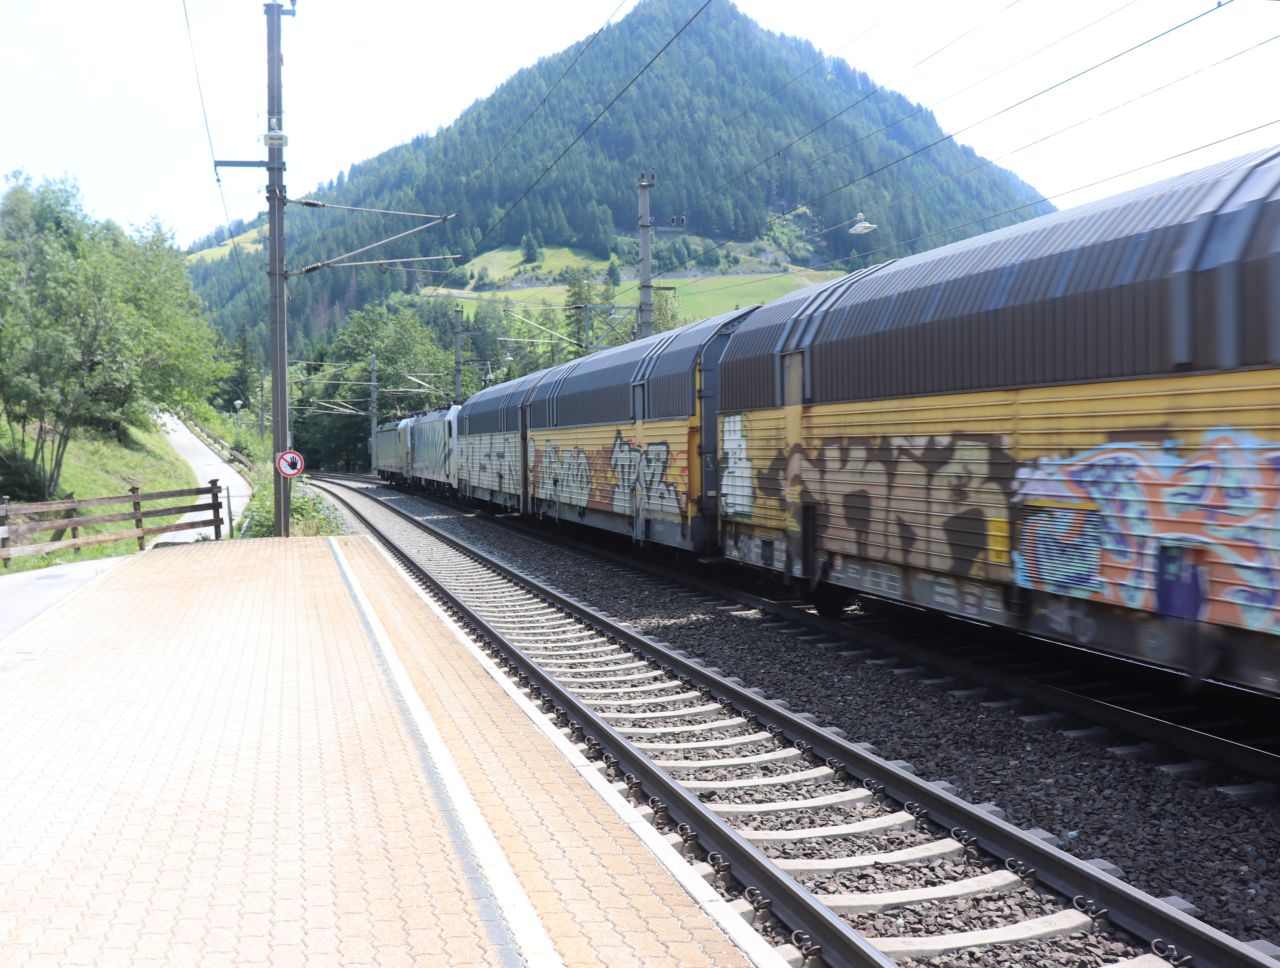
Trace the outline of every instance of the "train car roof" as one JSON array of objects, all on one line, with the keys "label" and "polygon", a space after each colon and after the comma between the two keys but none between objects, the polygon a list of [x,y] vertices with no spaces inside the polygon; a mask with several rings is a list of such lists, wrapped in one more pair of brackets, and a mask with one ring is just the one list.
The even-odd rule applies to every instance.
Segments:
[{"label": "train car roof", "polygon": [[644,385],[649,417],[691,415],[694,398],[694,373],[701,350],[725,325],[751,312],[752,308],[736,310],[621,345],[607,348],[557,367],[528,396],[529,427],[536,428],[630,421],[635,416],[632,386]]},{"label": "train car roof", "polygon": [[1261,217],[1280,191],[1280,150],[1269,149],[871,268],[763,308],[733,336],[725,356],[725,409],[777,406],[781,401],[779,354],[807,351],[804,398],[810,403],[1124,377],[1269,362],[1247,348],[1268,342],[1256,329],[1279,326],[1262,304],[1275,302],[1280,284],[1274,258],[1263,279],[1236,299],[1235,265],[1250,246],[1274,253],[1277,242],[1258,243],[1258,233],[1276,235],[1276,219]]},{"label": "train car roof", "polygon": [[513,410],[517,410],[529,390],[553,369],[548,367],[481,390],[474,394],[462,404],[458,417],[460,434],[501,432],[518,429],[518,423],[511,426],[504,426],[505,417]]}]

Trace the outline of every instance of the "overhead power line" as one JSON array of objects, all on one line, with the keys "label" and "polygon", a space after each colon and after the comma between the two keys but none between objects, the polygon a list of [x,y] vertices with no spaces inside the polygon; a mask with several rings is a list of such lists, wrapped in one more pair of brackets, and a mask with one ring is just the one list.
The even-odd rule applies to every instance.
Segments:
[{"label": "overhead power line", "polygon": [[495,152],[488,162],[476,177],[481,178],[490,170],[495,162],[539,110],[545,106],[549,97],[609,25],[626,0],[620,0],[605,22],[590,38],[565,69],[546,91],[541,99]]},{"label": "overhead power line", "polygon": [[323,268],[337,267],[348,264],[340,261],[354,255],[360,254],[381,245],[390,243],[444,223],[454,215],[445,215],[443,216],[423,216],[434,220],[395,235],[361,247],[330,259],[309,265],[301,269],[288,273],[291,277],[305,275]]},{"label": "overhead power line", "polygon": [[285,203],[289,204],[312,208],[330,208],[349,211],[363,212],[375,214],[396,215],[435,220],[450,217],[436,214],[409,212],[343,205],[335,203],[306,198],[300,199],[286,198]]},{"label": "overhead power line", "polygon": [[943,97],[926,106],[922,105],[889,123],[850,142],[783,170],[780,175],[812,167],[833,156],[847,151],[875,136],[886,132],[895,126],[936,108],[947,101],[1028,61],[1132,6],[1137,0],[1127,0],[1120,6],[1010,63],[962,87],[952,90]]},{"label": "overhead power line", "polygon": [[[991,213],[909,239],[887,244],[860,254],[864,258],[969,227],[1014,213],[1116,180],[1234,140],[1280,124],[1280,117],[1218,139],[1143,164],[1066,190],[1042,196],[1014,207]],[[700,291],[703,294],[719,292],[752,284],[766,279],[783,277],[796,274],[790,270],[779,273],[765,273],[751,279]],[[805,267],[804,271],[818,271],[844,260],[834,259],[815,266]]]},{"label": "overhead power line", "polygon": [[[1034,139],[996,157],[983,160],[964,171],[949,175],[910,193],[893,197],[885,208],[892,208],[949,183],[958,181],[978,171],[1003,161],[1027,149],[1132,105],[1146,98],[1259,49],[1280,39],[1279,33],[1150,89],[1142,93]],[[799,241],[816,240],[855,221],[857,216],[840,221],[804,236]],[[714,277],[704,277],[690,282],[691,287]],[[858,254],[863,257],[878,251],[882,251],[884,247]],[[1061,197],[1072,192],[1057,193],[1049,198]],[[704,290],[708,292],[719,291],[727,286]],[[841,260],[835,259],[821,265],[830,265]],[[790,274],[789,270],[775,275],[780,276]],[[982,221],[996,216],[984,216]],[[1028,204],[1039,204],[1043,199]],[[958,228],[953,226],[943,232]]]},{"label": "overhead power line", "polygon": [[702,4],[643,66],[590,121],[524,191],[489,227],[476,242],[468,255],[468,259],[472,258],[483,243],[524,199],[528,196],[568,153],[595,125],[612,107],[707,8],[713,0],[705,0]]},{"label": "overhead power line", "polygon": [[807,67],[790,77],[787,81],[776,87],[731,118],[717,125],[711,136],[717,135],[760,106],[774,97],[822,64],[835,59],[836,55],[867,35],[879,26],[878,20],[854,37],[837,48],[831,54],[825,54]]},{"label": "overhead power line", "polygon": [[1029,202],[975,219],[873,250],[867,254],[917,242],[996,218],[1104,184],[1157,166],[1234,140],[1280,124],[1280,117],[1244,130],[1143,164],[1066,190],[1043,196]]},{"label": "overhead power line", "polygon": [[[829,190],[811,197],[788,210],[765,220],[752,227],[754,231],[762,230],[802,209],[821,201],[860,182],[879,174],[981,125],[1082,77],[1231,5],[1236,0],[1219,0],[1216,5],[1072,74],[1032,94],[1023,97],[953,132],[914,149],[899,157],[861,174]],[[703,256],[705,252],[700,252],[655,275],[660,276],[676,271]],[[712,246],[710,251],[720,250],[735,240],[729,239]],[[635,286],[618,294],[634,291]]]},{"label": "overhead power line", "polygon": [[[696,207],[766,164],[886,89],[892,84],[897,84],[900,77],[906,75],[901,75],[891,81],[879,84],[870,91],[844,106],[792,140],[762,158],[743,171],[726,180],[697,199],[687,207],[686,211]],[[1001,14],[1015,6],[1023,0],[1012,0],[986,20],[968,28],[912,65],[909,70],[914,70],[988,24]]]},{"label": "overhead power line", "polygon": [[214,163],[214,173],[224,215],[224,223],[243,287],[248,287],[240,257],[239,249],[230,225],[230,217],[218,168],[211,133],[194,44],[186,0],[182,0],[184,16],[203,120],[211,158]]}]

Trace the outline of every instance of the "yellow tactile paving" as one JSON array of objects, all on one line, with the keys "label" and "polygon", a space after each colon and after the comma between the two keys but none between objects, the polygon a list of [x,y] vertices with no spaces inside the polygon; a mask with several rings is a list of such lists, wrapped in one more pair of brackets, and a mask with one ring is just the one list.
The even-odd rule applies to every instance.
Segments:
[{"label": "yellow tactile paving", "polygon": [[571,770],[549,740],[531,726],[492,679],[461,647],[417,596],[405,596],[401,579],[382,555],[364,538],[344,538],[339,540],[379,618],[450,749],[472,793],[567,965],[746,966],[746,958],[698,907],[611,809]]},{"label": "yellow tactile paving", "polygon": [[[451,841],[450,829],[328,546],[321,538],[194,545],[150,551],[123,564],[0,643],[0,965],[495,965],[512,963],[513,948],[495,927],[494,906],[476,902],[474,857]],[[362,538],[339,542],[560,956],[570,965],[744,965],[743,956],[460,646],[380,554]]]}]

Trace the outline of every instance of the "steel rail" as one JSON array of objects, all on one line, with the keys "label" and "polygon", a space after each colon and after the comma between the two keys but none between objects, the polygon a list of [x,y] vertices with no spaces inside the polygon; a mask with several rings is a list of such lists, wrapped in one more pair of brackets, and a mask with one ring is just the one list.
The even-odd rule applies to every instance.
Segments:
[{"label": "steel rail", "polygon": [[[717,816],[698,799],[613,729],[604,719],[543,670],[518,647],[397,546],[394,541],[342,496],[328,491],[354,514],[418,580],[429,586],[450,611],[462,619],[463,627],[487,646],[503,654],[508,671],[533,686],[533,697],[549,699],[559,725],[568,725],[573,736],[581,735],[591,757],[600,759],[606,752],[615,759],[616,772],[637,780],[651,795],[646,802],[657,815],[669,817],[672,830],[685,823],[694,831],[719,878],[730,874],[748,890],[753,887],[771,902],[770,912],[793,931],[792,941],[808,959],[820,956],[831,964],[875,968],[893,968],[896,964]],[[366,495],[371,500],[463,555],[499,573],[501,577],[563,612],[575,613],[577,609],[559,604],[570,601],[484,556],[399,509]],[[614,642],[622,628],[604,618],[583,622]],[[640,648],[629,648],[634,654],[647,659]]]},{"label": "steel rail", "polygon": [[[1139,937],[1170,962],[1191,955],[1197,968],[1275,968],[1275,962],[1249,946],[995,816],[775,704],[743,686],[702,666],[615,622],[576,599],[545,586],[381,500],[380,505],[449,546],[616,641],[635,654],[652,659],[731,704],[739,712],[780,728],[783,737],[834,769],[906,804],[918,804],[932,821],[952,831],[962,840],[1006,861],[1011,870],[1033,871],[1035,879],[1072,899],[1085,913],[1092,913]],[[722,843],[731,850],[742,842],[748,859],[758,855],[762,865],[734,866],[734,876],[746,885],[747,877],[775,872],[779,883],[795,882],[731,831]],[[659,768],[641,763],[645,758],[629,752],[627,758],[666,789],[673,802],[688,803],[700,813],[710,812]],[[521,653],[519,663],[527,676],[537,666]],[[824,937],[814,930],[814,939],[830,952]],[[594,719],[594,715],[570,696],[566,698]],[[607,735],[616,736],[611,727],[601,724]],[[775,911],[785,910],[775,899]]]},{"label": "steel rail", "polygon": [[[558,535],[555,540],[579,551],[732,601],[845,641],[933,669],[1057,711],[1079,716],[1095,724],[1110,726],[1146,740],[1164,744],[1189,755],[1263,779],[1280,782],[1280,755],[1136,710],[1028,678],[1009,674],[871,629],[819,616],[803,609],[712,580],[645,561],[633,559],[615,551],[591,545],[580,539]],[[548,537],[528,522],[486,516],[495,523],[544,541]],[[1112,661],[1125,661],[1106,654],[1076,649],[1090,658]],[[425,499],[449,504],[445,499],[429,496]],[[1055,641],[1057,648],[1074,648]],[[1170,676],[1171,670],[1156,669]]]}]

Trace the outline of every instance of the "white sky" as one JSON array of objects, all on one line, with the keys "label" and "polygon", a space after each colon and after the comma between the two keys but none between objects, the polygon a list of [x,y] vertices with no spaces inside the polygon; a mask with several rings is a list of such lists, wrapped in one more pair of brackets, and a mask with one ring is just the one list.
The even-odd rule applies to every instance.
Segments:
[{"label": "white sky", "polygon": [[[1203,11],[1208,15],[1135,53],[961,134],[959,140],[1000,161],[1063,207],[1266,146],[1280,145],[1280,124],[1083,192],[1060,193],[1280,118],[1280,39],[1214,68],[1224,57],[1280,34],[1279,0],[809,0],[739,0],[738,7],[770,30],[804,37],[913,99],[935,108],[944,130],[957,131]],[[21,169],[36,178],[71,176],[91,214],[132,226],[156,217],[185,245],[224,222],[201,112],[181,0],[61,0],[0,0],[0,173]],[[517,70],[593,32],[611,15],[619,0],[477,0],[463,5],[390,0],[377,4],[304,0],[283,26],[286,184],[298,196],[362,159],[449,123]],[[186,0],[215,152],[220,160],[265,158],[258,136],[265,127],[265,20],[261,0]],[[264,208],[262,169],[227,169],[222,176],[230,217],[248,219]],[[1196,76],[1007,158],[1005,153],[1202,68]],[[967,91],[963,88],[1114,10],[1099,24]],[[968,34],[920,66],[913,66],[967,30]],[[661,172],[653,204],[661,210]],[[619,19],[635,4],[624,0]]]}]

